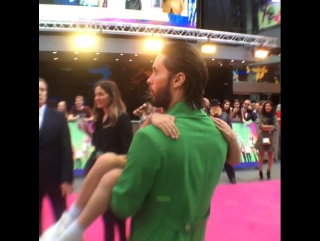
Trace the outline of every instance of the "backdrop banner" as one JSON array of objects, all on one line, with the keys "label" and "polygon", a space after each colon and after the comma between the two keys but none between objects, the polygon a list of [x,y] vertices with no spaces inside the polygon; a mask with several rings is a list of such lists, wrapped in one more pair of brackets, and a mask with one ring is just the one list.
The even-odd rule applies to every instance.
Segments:
[{"label": "backdrop banner", "polygon": [[[84,168],[90,156],[94,149],[94,145],[93,147],[91,143],[91,138],[87,135],[81,130],[80,130],[78,126],[78,122],[69,122],[68,124],[69,126],[73,150],[74,170],[74,176],[77,177],[83,176],[84,172]],[[91,128],[91,124],[89,124],[90,129]]]},{"label": "backdrop banner", "polygon": [[281,6],[280,2],[276,2],[278,3],[271,3],[261,6],[258,12],[259,28],[259,30],[264,29],[271,27],[276,26],[281,24]]},{"label": "backdrop banner", "polygon": [[233,168],[238,169],[256,168],[258,167],[259,155],[257,149],[253,148],[258,138],[258,134],[256,126],[256,123],[252,122],[252,123],[247,125],[243,123],[233,122],[232,125],[233,130],[237,136],[238,144],[241,151],[241,163]]},{"label": "backdrop banner", "polygon": [[[258,161],[259,157],[258,152],[254,147],[258,137],[258,133],[256,127],[256,123],[252,123],[248,125],[242,123],[234,122],[232,123],[233,131],[236,133],[240,150],[241,150],[241,163],[233,168],[239,169],[258,168]],[[91,154],[94,150],[94,146],[92,146],[91,142],[91,138],[78,128],[78,122],[72,122],[68,123],[70,131],[73,150],[74,170],[74,177],[82,177],[84,174],[84,168]],[[139,128],[139,123],[135,121],[132,121],[134,132]],[[91,124],[88,125],[92,128]]]}]

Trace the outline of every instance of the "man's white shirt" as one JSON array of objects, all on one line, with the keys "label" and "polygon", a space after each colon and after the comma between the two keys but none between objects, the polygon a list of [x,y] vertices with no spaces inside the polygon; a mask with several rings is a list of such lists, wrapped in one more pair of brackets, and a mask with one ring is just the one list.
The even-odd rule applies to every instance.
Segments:
[{"label": "man's white shirt", "polygon": [[40,108],[39,109],[39,129],[40,131],[43,121],[44,114],[46,106],[46,105],[44,105]]}]

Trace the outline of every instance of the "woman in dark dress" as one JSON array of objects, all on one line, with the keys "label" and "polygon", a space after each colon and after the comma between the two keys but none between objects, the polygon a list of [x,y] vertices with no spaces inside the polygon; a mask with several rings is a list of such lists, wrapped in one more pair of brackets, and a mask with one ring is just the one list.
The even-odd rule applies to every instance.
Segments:
[{"label": "woman in dark dress", "polygon": [[[107,152],[112,152],[119,155],[126,155],[129,149],[133,137],[132,126],[130,118],[126,111],[125,106],[121,98],[119,90],[115,83],[111,81],[100,81],[95,87],[95,102],[93,112],[93,132],[90,131],[86,122],[79,123],[79,127],[85,131],[88,135],[92,137],[92,144],[95,148],[89,159],[85,168],[86,175],[90,170],[99,156]],[[117,226],[120,234],[120,241],[127,241],[126,237],[125,220],[121,220],[113,214],[111,210],[107,210],[103,215],[103,219],[105,234],[104,241],[114,241],[114,226]]]},{"label": "woman in dark dress", "polygon": [[259,128],[260,130],[257,142],[254,147],[259,151],[259,176],[260,180],[263,180],[263,172],[262,167],[263,169],[264,153],[267,152],[268,154],[268,160],[267,179],[270,180],[271,178],[271,170],[274,158],[274,154],[276,146],[277,141],[276,140],[276,135],[275,131],[277,130],[277,118],[271,101],[267,101],[262,104],[259,119]]}]

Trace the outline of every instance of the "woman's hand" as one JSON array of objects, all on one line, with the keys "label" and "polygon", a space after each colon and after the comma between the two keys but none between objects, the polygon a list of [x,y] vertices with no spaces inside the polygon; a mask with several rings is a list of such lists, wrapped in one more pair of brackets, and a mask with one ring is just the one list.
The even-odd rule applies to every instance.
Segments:
[{"label": "woman's hand", "polygon": [[212,117],[211,118],[216,125],[216,126],[220,132],[224,135],[225,139],[229,142],[238,140],[236,135],[228,124],[224,121],[218,118]]},{"label": "woman's hand", "polygon": [[169,136],[174,139],[178,139],[178,138],[180,134],[175,124],[174,125],[175,117],[170,115],[164,114],[155,113],[150,116],[151,123],[162,131],[163,131],[165,135]]}]

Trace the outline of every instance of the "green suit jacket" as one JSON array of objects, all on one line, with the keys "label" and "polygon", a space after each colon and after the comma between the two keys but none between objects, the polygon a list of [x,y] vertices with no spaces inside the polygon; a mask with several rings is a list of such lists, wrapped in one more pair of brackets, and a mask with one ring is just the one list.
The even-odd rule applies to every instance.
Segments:
[{"label": "green suit jacket", "polygon": [[204,240],[206,225],[212,196],[218,182],[227,154],[227,143],[223,136],[218,130],[212,120],[201,110],[192,110],[183,102],[178,102],[166,113],[174,116],[180,135],[179,139],[175,140],[166,136],[158,129],[151,125],[139,130],[135,135],[127,156],[127,163],[120,178],[113,190],[110,206],[119,217],[124,218],[132,216],[130,241],[199,241]]}]

